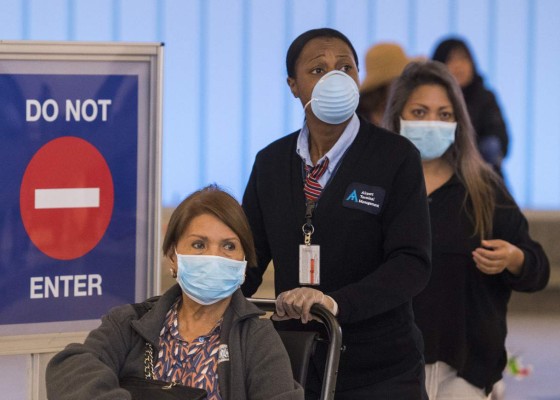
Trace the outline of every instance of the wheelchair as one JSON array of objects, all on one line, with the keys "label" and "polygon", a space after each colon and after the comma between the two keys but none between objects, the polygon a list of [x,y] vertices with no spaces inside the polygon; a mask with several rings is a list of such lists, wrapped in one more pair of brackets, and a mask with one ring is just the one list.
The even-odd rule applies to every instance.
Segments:
[{"label": "wheelchair", "polygon": [[[324,307],[319,304],[314,304],[311,309],[311,313],[316,320],[323,324],[326,330],[327,334],[328,347],[326,360],[324,368],[321,395],[321,400],[330,400],[334,399],[339,361],[342,348],[342,331],[340,326],[333,314]],[[277,330],[288,353],[290,360],[294,377],[304,388],[311,359],[315,349],[317,342],[323,340],[320,336],[318,332],[306,331],[282,330]],[[275,312],[275,299],[248,298],[248,300],[266,312]]]}]

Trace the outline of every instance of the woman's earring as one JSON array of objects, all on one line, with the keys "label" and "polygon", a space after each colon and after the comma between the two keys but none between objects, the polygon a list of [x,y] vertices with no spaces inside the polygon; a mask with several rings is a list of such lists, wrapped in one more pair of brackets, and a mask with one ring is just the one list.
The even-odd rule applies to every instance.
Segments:
[{"label": "woman's earring", "polygon": [[172,277],[175,278],[177,278],[177,274],[175,270],[172,268],[170,268],[170,272]]}]

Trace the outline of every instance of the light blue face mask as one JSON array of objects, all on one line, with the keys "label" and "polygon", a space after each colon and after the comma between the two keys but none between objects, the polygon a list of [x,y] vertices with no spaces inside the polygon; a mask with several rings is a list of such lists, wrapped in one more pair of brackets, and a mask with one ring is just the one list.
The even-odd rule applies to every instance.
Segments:
[{"label": "light blue face mask", "polygon": [[243,282],[245,277],[246,261],[239,261],[218,256],[202,255],[185,255],[176,253],[178,267],[177,276],[177,280],[183,291],[189,298],[198,303],[204,305],[208,305],[213,304],[232,295]]},{"label": "light blue face mask", "polygon": [[333,70],[322,77],[316,84],[313,90],[311,100],[305,105],[304,109],[311,104],[311,108],[315,116],[322,121],[329,124],[339,124],[349,119],[354,113],[357,108],[359,100],[359,90],[354,80],[347,74],[338,70]]},{"label": "light blue face mask", "polygon": [[400,119],[400,134],[410,140],[416,147],[419,151],[422,159],[428,161],[441,157],[454,142],[457,122],[431,121],[426,121],[406,120]]}]

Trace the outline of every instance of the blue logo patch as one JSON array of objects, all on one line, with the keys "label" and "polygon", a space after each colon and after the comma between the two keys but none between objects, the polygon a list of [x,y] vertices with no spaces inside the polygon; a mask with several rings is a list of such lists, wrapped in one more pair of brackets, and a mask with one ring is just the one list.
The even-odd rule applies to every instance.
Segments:
[{"label": "blue logo patch", "polygon": [[358,202],[358,198],[356,192],[356,190],[353,190],[351,194],[346,198],[346,201],[349,201]]},{"label": "blue logo patch", "polygon": [[349,208],[356,209],[376,215],[380,214],[382,208],[385,195],[385,189],[375,186],[371,186],[354,182],[347,187],[343,202],[343,206]]}]

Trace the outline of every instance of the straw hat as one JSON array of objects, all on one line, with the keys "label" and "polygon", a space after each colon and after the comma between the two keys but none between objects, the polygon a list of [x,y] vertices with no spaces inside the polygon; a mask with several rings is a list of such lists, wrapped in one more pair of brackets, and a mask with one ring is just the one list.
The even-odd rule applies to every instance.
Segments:
[{"label": "straw hat", "polygon": [[371,91],[381,86],[389,83],[400,75],[406,65],[410,62],[401,46],[395,43],[379,43],[370,48],[366,54],[365,65],[366,63],[366,76],[360,88],[361,93]]}]

